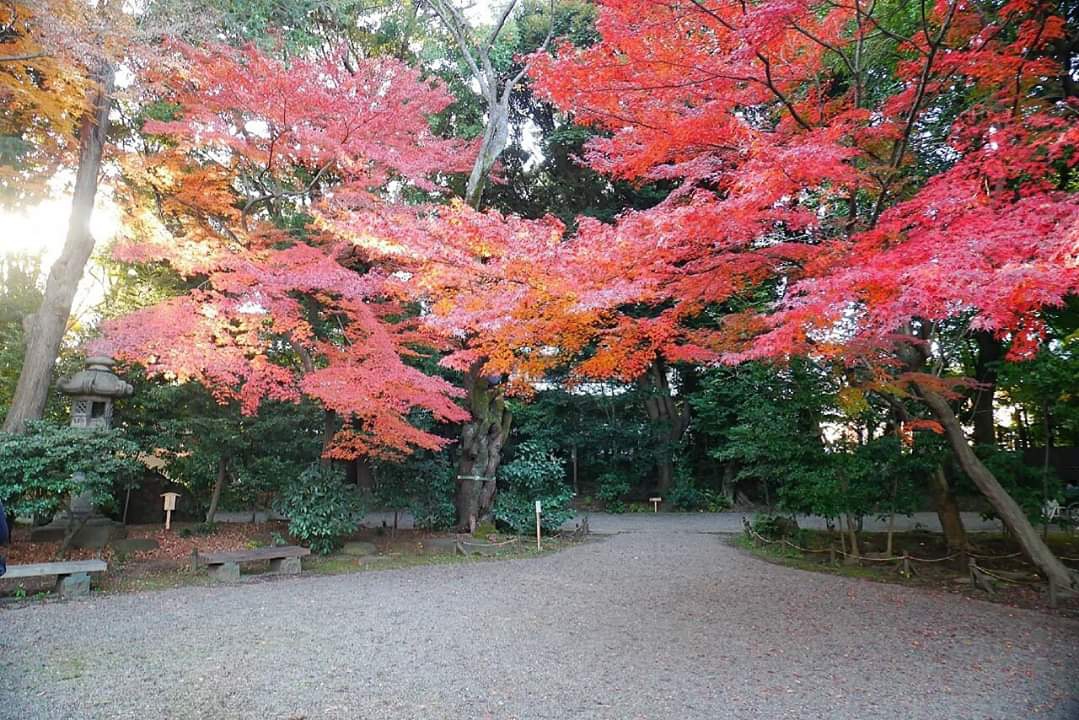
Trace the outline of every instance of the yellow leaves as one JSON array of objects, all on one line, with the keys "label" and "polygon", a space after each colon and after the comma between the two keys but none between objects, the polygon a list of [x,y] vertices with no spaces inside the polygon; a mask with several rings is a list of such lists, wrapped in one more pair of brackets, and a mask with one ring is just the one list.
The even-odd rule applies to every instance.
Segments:
[{"label": "yellow leaves", "polygon": [[0,42],[0,134],[4,141],[0,159],[0,193],[6,203],[30,202],[46,193],[46,181],[63,166],[74,162],[77,145],[75,134],[84,112],[86,99],[92,84],[89,68],[98,64],[109,47],[118,52],[124,45],[120,37],[129,19],[118,9],[119,3],[99,5],[81,0],[20,0],[2,5],[5,20],[10,20]]},{"label": "yellow leaves", "polygon": [[855,417],[869,410],[870,406],[864,392],[860,388],[854,387],[845,387],[838,392],[837,397],[837,402],[838,406],[843,413],[849,417]]}]

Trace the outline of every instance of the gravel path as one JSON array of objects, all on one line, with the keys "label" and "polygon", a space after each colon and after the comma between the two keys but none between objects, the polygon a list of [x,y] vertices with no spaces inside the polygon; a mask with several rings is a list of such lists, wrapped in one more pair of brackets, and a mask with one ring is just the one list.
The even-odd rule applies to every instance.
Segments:
[{"label": "gravel path", "polygon": [[657,519],[658,525],[599,539],[541,559],[423,567],[329,577],[311,576],[212,588],[195,587],[0,610],[0,717],[13,719],[160,718],[342,719],[666,719],[993,720],[1079,717],[1079,623],[942,594],[810,573],[763,563],[707,533],[675,532]]},{"label": "gravel path", "polygon": [[[629,513],[621,514],[589,513],[591,531],[600,533],[634,532],[640,530],[653,531],[661,529],[668,529],[673,532],[701,532],[742,533],[742,517],[752,517],[753,513],[732,512],[712,513]],[[933,512],[919,512],[909,516],[896,516],[895,530],[900,532],[915,529],[924,529],[934,532],[940,532],[939,518]],[[976,512],[963,512],[962,517],[964,525],[968,532],[1000,532],[1000,521],[987,521]],[[370,512],[365,516],[363,524],[369,527],[376,527],[383,524],[394,525],[394,513]],[[822,529],[826,527],[826,519],[815,516],[798,516],[799,527]],[[865,517],[863,521],[864,530],[872,532],[884,532],[887,528],[887,521],[874,517]],[[412,516],[405,511],[397,515],[398,527],[408,529],[414,527]],[[580,517],[566,522],[565,527],[571,528],[579,521]]]}]

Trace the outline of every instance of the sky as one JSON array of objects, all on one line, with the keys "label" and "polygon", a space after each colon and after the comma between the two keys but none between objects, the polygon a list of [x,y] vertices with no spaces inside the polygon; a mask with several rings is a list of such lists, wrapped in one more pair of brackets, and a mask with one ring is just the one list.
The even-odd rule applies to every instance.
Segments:
[{"label": "sky", "polygon": [[[42,273],[46,273],[61,253],[66,238],[71,202],[71,194],[59,193],[54,197],[47,199],[38,204],[18,210],[0,210],[0,254],[41,256]],[[91,232],[95,238],[96,252],[109,244],[117,232],[120,220],[119,211],[103,192],[99,192],[98,201],[91,218]],[[72,310],[73,317],[83,319],[103,297],[106,288],[100,268],[92,263],[80,284]],[[45,277],[41,277],[41,284],[44,288]]]}]

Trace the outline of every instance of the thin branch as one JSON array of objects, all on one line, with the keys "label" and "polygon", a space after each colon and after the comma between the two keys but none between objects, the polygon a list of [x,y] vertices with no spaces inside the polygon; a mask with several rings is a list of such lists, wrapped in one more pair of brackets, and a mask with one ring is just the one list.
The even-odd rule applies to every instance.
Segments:
[{"label": "thin branch", "polygon": [[517,3],[517,0],[509,0],[506,5],[501,15],[498,19],[485,44],[484,50],[488,51],[493,48],[498,36]]},{"label": "thin branch", "polygon": [[479,66],[470,46],[465,30],[468,26],[464,19],[452,4],[443,0],[427,0],[446,28],[455,39],[473,76],[480,85],[481,90],[485,97],[489,97],[493,91],[488,85],[486,76]]},{"label": "thin branch", "polygon": [[[763,63],[765,70],[765,84],[768,88],[784,106],[788,110],[795,121],[807,131],[813,128],[800,116],[786,96],[776,86],[772,77],[770,60],[758,51],[754,51],[755,57]],[[736,28],[711,9],[706,7],[701,0],[690,0],[692,5],[721,24],[724,28],[733,33],[737,32]]]},{"label": "thin branch", "polygon": [[794,30],[807,38],[839,56],[844,63],[853,74],[857,73],[854,65],[848,56],[838,47],[814,35],[797,24],[792,22],[791,26]]},{"label": "thin branch", "polygon": [[886,184],[876,202],[870,220],[870,227],[875,224],[881,213],[894,175],[904,154],[918,116],[921,104],[924,99],[931,74],[934,61],[953,19],[958,2],[950,2],[948,13],[935,40],[931,41],[924,65],[920,75],[916,92],[903,132],[893,147],[891,159],[889,164],[892,171],[889,175]]},{"label": "thin branch", "polygon": [[789,99],[777,88],[772,77],[770,61],[759,53],[755,53],[764,65],[766,82],[765,80],[765,84],[787,109],[795,121],[806,130],[811,130],[812,128],[799,114],[795,109]]},{"label": "thin branch", "polygon": [[4,56],[0,56],[0,62],[16,62],[32,60],[40,58],[47,57],[49,53],[41,52],[37,52],[33,53],[27,53],[15,55]]},{"label": "thin branch", "polygon": [[[549,21],[546,35],[537,52],[541,52],[546,51],[553,34],[554,19],[554,0],[550,0],[549,9]],[[526,74],[529,67],[527,63],[524,63],[522,68],[514,77],[510,79],[503,92],[503,101],[507,100],[513,88]]]}]

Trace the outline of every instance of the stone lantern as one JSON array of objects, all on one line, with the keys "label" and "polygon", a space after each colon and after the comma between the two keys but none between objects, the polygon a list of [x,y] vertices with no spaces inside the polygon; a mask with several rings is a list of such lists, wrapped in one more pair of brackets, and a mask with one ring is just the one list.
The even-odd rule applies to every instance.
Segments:
[{"label": "stone lantern", "polygon": [[133,395],[133,387],[113,373],[111,369],[116,363],[111,358],[100,356],[87,358],[87,367],[70,377],[60,381],[59,386],[60,391],[72,398],[71,413],[71,427],[100,428],[107,429],[111,427],[114,399]]},{"label": "stone lantern", "polygon": [[[60,391],[72,398],[70,423],[72,427],[92,429],[110,429],[114,399],[133,395],[133,387],[110,370],[116,364],[110,357],[96,356],[87,359],[87,367],[58,383]],[[63,539],[70,530],[75,530],[71,542],[72,547],[102,548],[110,541],[126,537],[126,530],[123,525],[104,517],[93,505],[89,491],[72,496],[68,508],[56,515],[48,525],[32,528],[31,542],[55,542]]]}]

